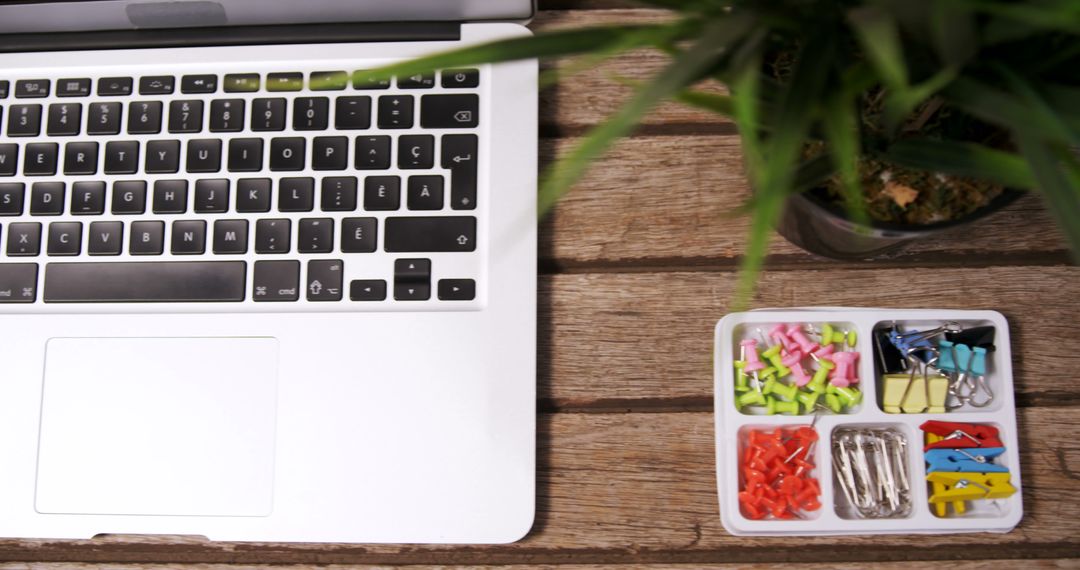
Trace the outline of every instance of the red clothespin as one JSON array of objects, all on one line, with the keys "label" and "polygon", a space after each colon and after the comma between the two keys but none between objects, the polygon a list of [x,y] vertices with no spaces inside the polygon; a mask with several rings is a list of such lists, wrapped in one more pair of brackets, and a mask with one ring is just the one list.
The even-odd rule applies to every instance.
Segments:
[{"label": "red clothespin", "polygon": [[927,444],[925,450],[946,448],[950,449],[967,448],[1003,447],[997,428],[984,424],[959,423],[931,420],[923,423],[920,427],[924,432],[930,433],[940,436],[942,440]]}]

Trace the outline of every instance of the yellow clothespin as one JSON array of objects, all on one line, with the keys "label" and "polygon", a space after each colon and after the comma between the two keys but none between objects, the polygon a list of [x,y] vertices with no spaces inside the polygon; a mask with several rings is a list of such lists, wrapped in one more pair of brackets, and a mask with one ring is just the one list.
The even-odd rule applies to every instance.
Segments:
[{"label": "yellow clothespin", "polygon": [[[932,503],[938,517],[944,518],[947,513],[948,504],[944,502]],[[966,511],[966,505],[964,501],[959,500],[951,502],[956,515],[963,515]],[[947,486],[940,482],[930,481],[932,486],[933,495],[937,496],[944,492]],[[926,443],[931,444],[936,443],[944,438],[936,434],[927,432],[926,435]]]},{"label": "yellow clothespin", "polygon": [[932,483],[940,483],[945,485],[945,490],[930,497],[930,503],[950,502],[960,500],[997,499],[1006,498],[1014,494],[1017,490],[1011,485],[1009,473],[973,473],[951,472],[933,472],[926,477]]}]

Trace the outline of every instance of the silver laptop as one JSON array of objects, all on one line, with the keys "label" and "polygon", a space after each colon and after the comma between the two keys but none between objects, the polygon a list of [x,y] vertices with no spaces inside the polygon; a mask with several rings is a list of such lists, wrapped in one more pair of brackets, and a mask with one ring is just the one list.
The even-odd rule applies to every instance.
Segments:
[{"label": "silver laptop", "polygon": [[415,56],[528,33],[521,23],[534,13],[531,0],[381,0],[47,1],[0,1],[0,537],[86,538],[105,533],[199,535],[213,540],[464,543],[508,543],[526,534],[534,521],[537,64],[477,65],[371,83],[353,73]]}]

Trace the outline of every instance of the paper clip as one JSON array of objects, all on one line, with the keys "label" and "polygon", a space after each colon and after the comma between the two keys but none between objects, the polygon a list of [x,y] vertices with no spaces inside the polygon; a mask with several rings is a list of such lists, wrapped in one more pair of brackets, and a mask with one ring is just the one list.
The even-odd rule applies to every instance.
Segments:
[{"label": "paper clip", "polygon": [[995,448],[945,449],[939,448],[927,450],[925,454],[925,459],[928,464],[927,472],[958,472],[981,473],[1005,473],[1009,471],[1007,467],[993,463],[993,459],[1005,453],[1005,447],[997,447]]}]

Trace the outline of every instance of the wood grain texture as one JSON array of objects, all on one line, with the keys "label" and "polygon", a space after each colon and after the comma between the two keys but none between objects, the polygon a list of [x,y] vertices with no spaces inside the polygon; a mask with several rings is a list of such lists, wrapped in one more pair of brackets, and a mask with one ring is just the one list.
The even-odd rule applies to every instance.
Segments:
[{"label": "wood grain texture", "polygon": [[[548,271],[562,270],[591,271],[634,266],[665,268],[734,267],[745,248],[748,217],[731,218],[731,213],[748,195],[738,136],[699,136],[691,137],[636,137],[621,141],[606,158],[593,165],[588,174],[557,206],[551,218],[541,225],[541,257]],[[882,266],[921,265],[1067,263],[1064,242],[1038,196],[1028,195],[1011,206],[972,225],[950,230],[872,262]],[[828,260],[809,254],[778,237],[771,246],[772,267],[849,267],[855,264]],[[545,162],[569,149],[577,140],[543,141],[541,152]]]},{"label": "wood grain texture", "polygon": [[[714,325],[727,312],[735,281],[733,272],[685,272],[570,274],[546,276],[541,280],[539,330],[540,352],[540,394],[546,409],[570,410],[679,409],[711,409],[712,379],[711,357]],[[1013,342],[1014,380],[1021,405],[1056,405],[1079,402],[1080,382],[1073,374],[1055,375],[1052,370],[1080,370],[1080,336],[1075,333],[1080,317],[1080,267],[995,267],[985,268],[807,270],[770,272],[762,276],[755,307],[844,306],[917,308],[998,309],[1009,319]]]},{"label": "wood grain texture", "polygon": [[985,534],[914,536],[761,538],[734,537],[724,531],[719,520],[713,464],[713,416],[708,413],[623,414],[544,414],[540,419],[538,517],[535,529],[523,542],[501,546],[477,547],[377,546],[370,545],[205,543],[161,537],[114,537],[89,541],[0,541],[0,561],[134,563],[338,564],[702,564],[797,561],[822,563],[932,560],[969,560],[1016,557],[1061,558],[1080,554],[1080,442],[1073,436],[1080,428],[1080,407],[1023,409],[1020,414],[1025,517],[1017,531],[1005,535]]},{"label": "wood grain texture", "polygon": [[[1020,565],[1024,567],[1045,570],[1080,568],[1080,559],[1068,558],[1066,559],[986,560],[964,562],[948,561],[949,567],[954,570],[1013,569]],[[316,565],[289,565],[275,565],[273,570],[392,570],[396,569],[415,570],[481,570],[493,567],[474,565],[465,566],[427,565],[380,566],[344,564]],[[202,564],[125,564],[107,566],[119,570],[264,570],[265,566],[250,565]],[[635,564],[618,566],[627,570],[695,569],[700,570],[766,570],[781,567],[776,564],[707,564],[703,565]],[[95,570],[107,567],[99,564],[9,563],[0,565],[0,570]],[[789,564],[781,566],[787,570],[862,570],[866,565],[858,563]],[[592,564],[537,565],[513,565],[514,570],[598,570],[610,568],[610,565]],[[874,568],[884,570],[918,570],[926,568],[927,562],[887,562],[874,564]]]}]

